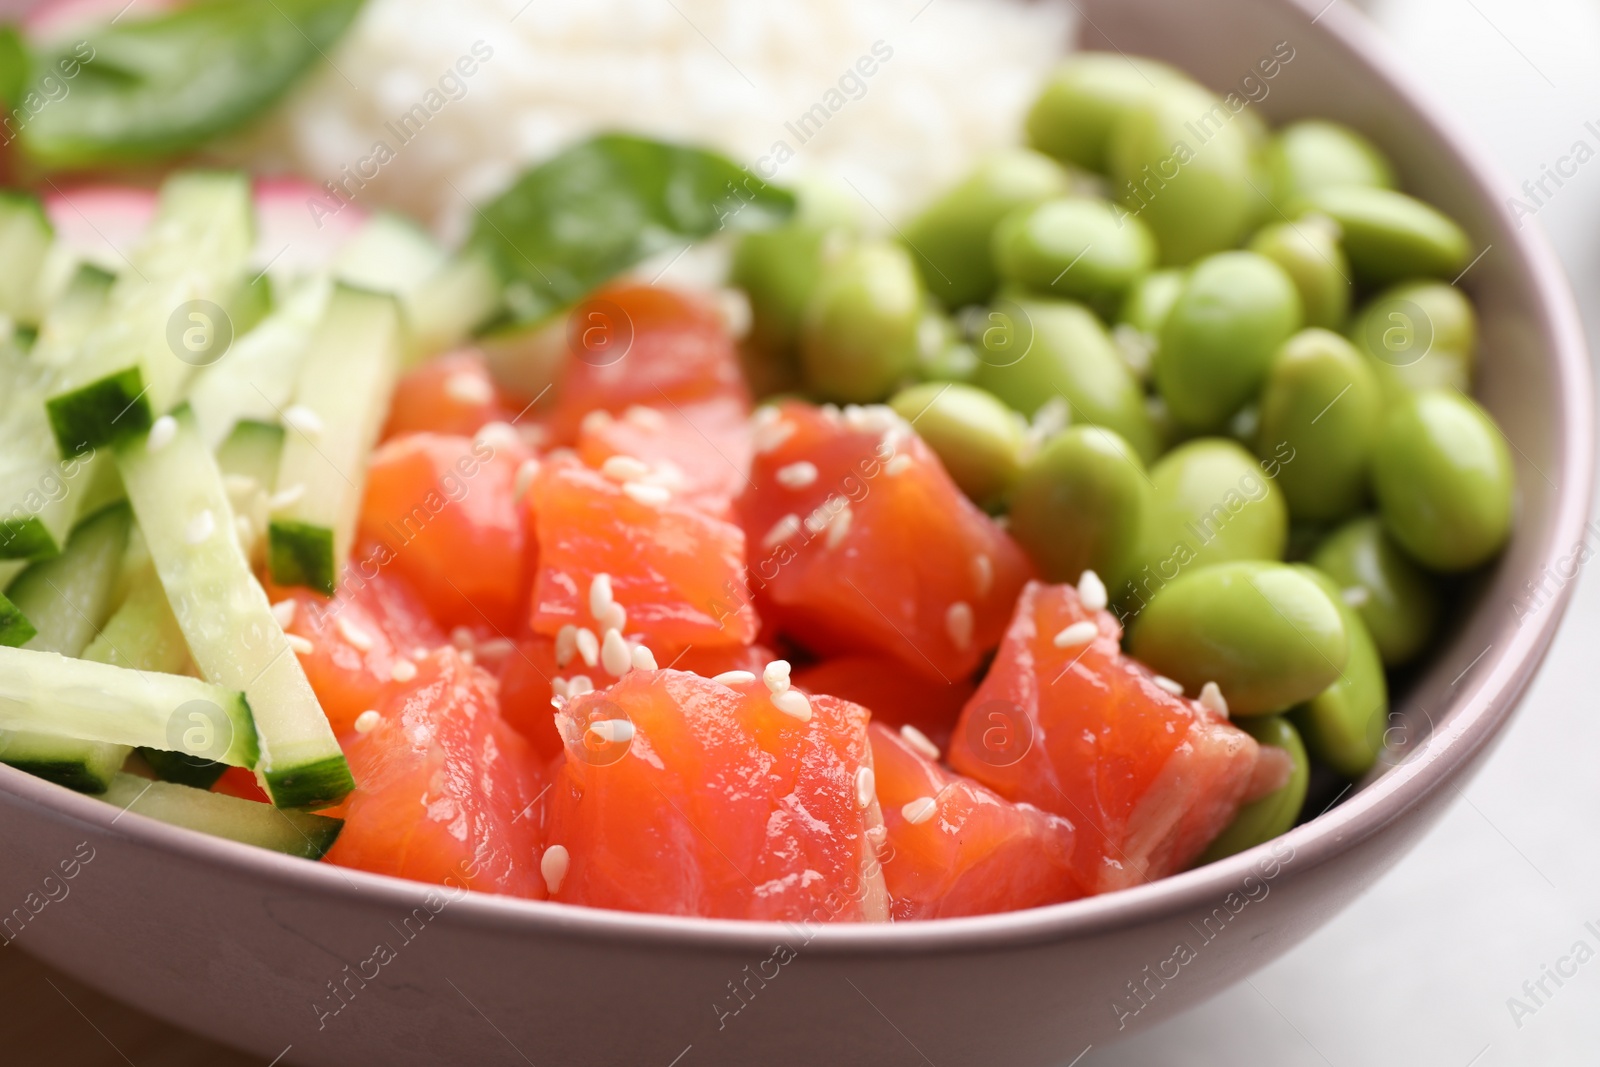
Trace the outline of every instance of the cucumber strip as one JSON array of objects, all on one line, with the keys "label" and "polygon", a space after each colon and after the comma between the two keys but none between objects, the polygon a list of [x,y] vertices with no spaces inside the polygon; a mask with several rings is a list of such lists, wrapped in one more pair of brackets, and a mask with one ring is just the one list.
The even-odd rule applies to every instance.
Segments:
[{"label": "cucumber strip", "polygon": [[129,540],[132,516],[126,505],[113,505],[83,520],[74,531],[64,551],[57,557],[32,564],[7,588],[7,595],[39,632],[25,647],[73,656],[82,654],[111,613],[118,577]]},{"label": "cucumber strip", "polygon": [[221,445],[239,422],[246,420],[274,422],[291,402],[308,341],[327,304],[333,285],[326,277],[312,277],[293,287],[282,303],[254,329],[236,340],[227,355],[198,374],[189,391],[189,401],[207,444],[214,449]]},{"label": "cucumber strip", "polygon": [[249,704],[244,695],[191,677],[130,670],[53,653],[19,648],[0,648],[0,729],[19,730],[129,746],[145,746],[215,758],[232,766],[253,767],[260,756]]},{"label": "cucumber strip", "polygon": [[33,638],[37,631],[21,610],[4,595],[0,593],[0,646],[13,647],[21,646]]},{"label": "cucumber strip", "polygon": [[[77,657],[91,642],[110,613],[130,535],[132,516],[125,504],[104,509],[78,525],[60,556],[31,565],[7,590],[38,632],[23,648]],[[126,746],[65,736],[55,732],[0,731],[0,761],[82,792],[100,792],[124,763],[129,750]]]},{"label": "cucumber strip", "polygon": [[137,752],[159,779],[200,790],[210,789],[228,768],[225,764],[180,753],[140,747]]},{"label": "cucumber strip", "polygon": [[406,298],[421,290],[443,255],[423,231],[397,216],[381,214],[369,221],[341,252],[331,272],[317,273],[294,284],[282,302],[256,328],[239,338],[224,357],[198,375],[187,394],[206,442],[217,449],[241,420],[275,422],[291,403],[312,339],[334,289],[334,276],[355,287],[391,292]]},{"label": "cucumber strip", "polygon": [[248,420],[237,423],[227,439],[217,451],[217,459],[239,527],[238,535],[241,545],[254,571],[265,563],[265,533],[268,523],[269,499],[275,480],[285,436],[283,426]]},{"label": "cucumber strip", "polygon": [[335,265],[334,274],[338,281],[357,288],[392,293],[403,301],[410,301],[440,269],[445,261],[445,252],[431,236],[409,219],[390,213],[379,213],[371,218],[341,252]]},{"label": "cucumber strip", "polygon": [[285,435],[283,427],[277,424],[246,420],[237,423],[228,437],[217,450],[218,465],[225,475],[236,475],[253,479],[263,487],[271,487],[275,482]]},{"label": "cucumber strip", "polygon": [[182,673],[188,668],[190,657],[185,640],[152,564],[147,562],[132,578],[125,598],[97,635],[83,650],[82,658],[128,669],[170,674]]},{"label": "cucumber strip", "polygon": [[29,356],[14,363],[15,355],[7,352],[6,376],[9,387],[0,418],[0,436],[7,444],[0,456],[0,558],[45,559],[59,553],[82,504],[81,486],[88,484],[95,469],[104,467],[93,453],[62,459],[48,420],[44,401],[83,341],[106,297],[109,285],[104,273],[92,269],[78,273],[68,290],[47,315]]},{"label": "cucumber strip", "polygon": [[255,718],[262,749],[260,777],[278,807],[313,808],[333,805],[353,788],[349,768],[305,675],[233,533],[233,518],[220,471],[213,456],[200,437],[191,412],[185,406],[173,414],[177,432],[151,451],[148,435],[129,439],[116,446],[115,454],[135,514],[177,622],[201,675],[220,686],[244,691]]},{"label": "cucumber strip", "polygon": [[434,275],[410,297],[406,308],[412,335],[409,365],[413,365],[431,356],[463,343],[502,309],[504,288],[499,275],[491,263],[479,253],[466,252],[444,263]]},{"label": "cucumber strip", "polygon": [[294,402],[295,411],[280,460],[273,498],[280,503],[270,517],[268,555],[273,581],[283,585],[304,585],[330,596],[349,552],[358,515],[368,458],[386,417],[400,363],[404,337],[399,308],[394,296],[338,285],[311,343]]},{"label": "cucumber strip", "polygon": [[0,190],[0,310],[15,322],[31,326],[39,323],[44,301],[41,283],[46,259],[53,242],[53,229],[40,202],[32,195],[10,190]]},{"label": "cucumber strip", "polygon": [[48,401],[50,423],[63,455],[74,455],[140,434],[178,399],[198,360],[184,345],[191,314],[209,314],[196,300],[227,307],[236,297],[254,238],[253,208],[248,180],[238,173],[186,172],[169,177],[163,185],[156,217],[133,256],[129,271],[116,279],[100,321],[84,343],[82,358]]},{"label": "cucumber strip", "polygon": [[102,799],[127,811],[216,836],[314,860],[320,859],[333,844],[344,824],[342,819],[313,814],[281,811],[264,804],[168,782],[154,782],[128,774],[118,774]]},{"label": "cucumber strip", "polygon": [[[124,600],[83,654],[84,659],[140,670],[174,674],[185,672],[189,665],[189,651],[152,565],[146,557],[134,572]],[[142,747],[137,751],[161,779],[202,789],[209,788],[226,769],[226,764],[178,752]]]}]

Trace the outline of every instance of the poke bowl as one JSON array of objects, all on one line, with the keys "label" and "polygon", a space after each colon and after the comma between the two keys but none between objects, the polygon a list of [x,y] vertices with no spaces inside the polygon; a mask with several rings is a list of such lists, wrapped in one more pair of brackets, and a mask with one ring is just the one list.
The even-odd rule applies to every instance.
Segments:
[{"label": "poke bowl", "polygon": [[[1064,166],[974,231],[967,205],[919,188],[915,211],[888,218],[870,178],[843,179],[874,235],[839,251],[768,172],[641,131],[572,138],[479,207],[446,178],[465,252],[365,206],[355,182],[386,180],[375,156],[319,186],[215,169],[274,157],[248,138],[215,143],[166,177],[137,170],[177,142],[171,130],[93,158],[97,127],[57,117],[117,36],[61,36],[60,94],[24,122],[19,180],[39,195],[0,203],[0,246],[36,256],[0,279],[18,350],[7,388],[45,402],[5,445],[19,455],[36,431],[84,481],[5,528],[56,547],[8,555],[0,646],[0,930],[7,943],[174,1024],[281,1063],[1073,1063],[1094,1048],[1199,1002],[1295,946],[1407,853],[1491,750],[1550,644],[1586,546],[1595,426],[1587,353],[1564,278],[1543,238],[1506,209],[1495,174],[1345,5],[1244,0],[1206,6],[1131,0],[1072,5],[1077,43],[1120,90],[1055,74],[1027,118],[1027,141]],[[1135,405],[1028,377],[1051,335],[1098,335]],[[1314,207],[1242,183],[1267,206],[1189,193],[1228,148],[1277,136],[1277,172]],[[1224,470],[1175,522],[1198,531],[1199,564],[1146,551],[1154,501],[1203,466]],[[790,276],[770,248],[810,248],[807,305],[782,374],[749,355],[785,327],[767,297]],[[737,301],[669,284],[684,247],[728,229]],[[311,268],[298,280],[220,219],[238,205]],[[1146,136],[1095,134],[1051,120],[1054,109],[1138,113]],[[489,48],[465,52],[434,114],[469,96]],[[1162,272],[1175,280],[1153,328],[1125,298]],[[558,193],[590,212],[574,230],[541,221],[529,204]],[[895,50],[867,47],[852,76],[865,98]],[[1382,179],[1313,188],[1329,158]],[[156,362],[121,347],[131,324],[170,346]],[[1386,702],[1358,704],[1354,644]],[[1185,127],[1194,93],[1233,117]],[[1135,745],[1103,704],[1156,724]],[[247,286],[209,287],[204,264],[226,261]],[[633,209],[652,218],[624,241],[608,228]],[[631,166],[673,176],[616,193]],[[1182,101],[1164,128],[1145,90]],[[1302,158],[1271,130],[1311,129]],[[909,285],[915,295],[899,321],[882,309]],[[50,250],[76,241],[71,273]]]}]

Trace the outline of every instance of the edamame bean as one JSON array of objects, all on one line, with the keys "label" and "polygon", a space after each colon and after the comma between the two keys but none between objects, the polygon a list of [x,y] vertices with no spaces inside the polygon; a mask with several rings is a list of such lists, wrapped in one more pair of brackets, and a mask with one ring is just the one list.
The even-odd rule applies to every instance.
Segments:
[{"label": "edamame bean", "polygon": [[1131,109],[1115,124],[1109,156],[1115,195],[1128,210],[1147,224],[1157,240],[1162,264],[1179,266],[1238,244],[1266,206],[1255,187],[1254,150],[1247,124],[1238,122],[1226,104],[1205,90],[1186,84],[1168,84]]},{"label": "edamame bean", "polygon": [[1152,493],[1148,476],[1136,451],[1119,435],[1101,427],[1073,426],[1047,441],[1024,466],[1012,491],[1009,513],[1011,533],[1029,553],[1044,579],[1053,582],[1075,582],[1084,570],[1093,569],[1113,591],[1123,584]]},{"label": "edamame bean", "polygon": [[1249,250],[1262,255],[1279,265],[1291,278],[1301,299],[1304,325],[1336,330],[1342,327],[1349,312],[1352,286],[1350,266],[1339,244],[1337,225],[1325,217],[1312,215],[1296,221],[1269,225],[1257,233],[1248,246]]},{"label": "edamame bean", "polygon": [[983,161],[967,178],[944,194],[904,227],[903,233],[927,289],[949,310],[984,302],[991,297],[998,283],[990,252],[993,230],[1000,220],[1015,209],[1067,193],[1070,178],[1056,162],[1039,153],[1018,149],[997,154]]},{"label": "edamame bean", "polygon": [[1187,570],[1238,560],[1277,560],[1283,556],[1288,530],[1288,510],[1271,474],[1281,471],[1281,459],[1265,469],[1248,451],[1228,439],[1204,438],[1184,443],[1165,455],[1150,469],[1151,497],[1139,535],[1137,552],[1128,569],[1129,579],[1110,589],[1125,614],[1137,613],[1163,587]]},{"label": "edamame bean", "polygon": [[1119,324],[1127,324],[1153,339],[1158,337],[1167,316],[1183,288],[1185,273],[1180,269],[1170,268],[1148,272],[1135,282],[1126,295],[1118,319]]},{"label": "edamame bean", "polygon": [[1246,561],[1214,565],[1185,573],[1160,590],[1136,620],[1130,635],[1130,653],[1154,670],[1183,684],[1187,692],[1196,694],[1207,681],[1216,682],[1234,716],[1260,715],[1284,710],[1321,693],[1339,677],[1349,655],[1349,639],[1337,603],[1298,566],[1272,562]]},{"label": "edamame bean", "polygon": [[1343,776],[1358,778],[1372,768],[1383,748],[1388,709],[1387,684],[1377,646],[1360,619],[1344,601],[1335,582],[1312,567],[1301,567],[1337,604],[1349,641],[1349,654],[1341,674],[1328,688],[1292,711],[1290,718],[1300,731],[1306,747],[1317,760]]},{"label": "edamame bean", "polygon": [[1450,388],[1469,393],[1473,381],[1477,340],[1476,316],[1469,298],[1456,287],[1439,281],[1414,281],[1398,284],[1379,294],[1361,309],[1351,329],[1352,340],[1368,355],[1387,396],[1433,388]]},{"label": "edamame bean", "polygon": [[1155,455],[1158,441],[1139,386],[1097,317],[1077,303],[1036,298],[1003,301],[991,309],[989,321],[978,334],[980,364],[974,382],[1029,418],[1049,398],[1060,395],[1067,402],[1073,423],[1106,426],[1122,435],[1143,458]]},{"label": "edamame bean", "polygon": [[915,375],[919,380],[946,382],[958,381],[969,382],[975,374],[978,362],[976,353],[955,322],[930,298],[926,302],[918,333],[918,350]]},{"label": "edamame bean", "polygon": [[1154,382],[1177,421],[1199,431],[1219,431],[1244,404],[1257,395],[1277,348],[1301,326],[1300,298],[1289,276],[1274,262],[1254,252],[1234,251],[1212,255],[1193,267],[1163,326],[1154,362]]},{"label": "edamame bean", "polygon": [[1495,556],[1509,536],[1512,515],[1513,473],[1507,444],[1493,420],[1471,399],[1452,391],[1438,390],[1416,394],[1394,403],[1386,414],[1373,452],[1372,483],[1385,529],[1408,554],[1429,569],[1446,572],[1469,570]]},{"label": "edamame bean", "polygon": [[1186,82],[1185,77],[1173,68],[1153,60],[1110,53],[1080,52],[1065,59],[1050,75],[1024,121],[1028,143],[1041,152],[1092,171],[1106,172],[1109,141],[1116,123],[1129,108],[1146,99],[1161,84]]},{"label": "edamame bean", "polygon": [[1242,719],[1238,725],[1262,745],[1284,750],[1291,763],[1289,778],[1282,786],[1265,796],[1241,807],[1234,819],[1203,853],[1198,862],[1204,864],[1232,855],[1279,836],[1293,827],[1303,805],[1309,782],[1309,762],[1305,746],[1298,732],[1287,718],[1279,714]]},{"label": "edamame bean", "polygon": [[1317,212],[1333,219],[1340,227],[1342,245],[1359,283],[1383,285],[1414,276],[1452,278],[1468,264],[1470,244],[1467,235],[1458,224],[1428,204],[1400,192],[1363,186],[1340,186],[1318,189],[1302,197],[1290,211],[1301,216]]},{"label": "edamame bean", "polygon": [[730,265],[729,282],[745,292],[751,307],[750,332],[743,345],[744,369],[757,396],[795,387],[799,384],[798,345],[805,306],[823,271],[829,250],[841,251],[859,222],[856,207],[831,186],[815,184],[800,189],[798,212],[787,224],[768,230],[748,232],[740,238]]},{"label": "edamame bean", "polygon": [[1264,167],[1273,191],[1274,202],[1283,209],[1300,198],[1324,188],[1351,185],[1392,189],[1396,184],[1392,168],[1381,152],[1367,139],[1345,125],[1323,120],[1304,120],[1289,124],[1273,136],[1265,152]]},{"label": "edamame bean", "polygon": [[1384,665],[1393,668],[1413,660],[1429,643],[1439,618],[1439,595],[1434,580],[1411,561],[1390,539],[1376,516],[1362,516],[1334,530],[1314,551],[1308,562],[1334,580],[1346,603],[1351,605],[1372,637]]},{"label": "edamame bean", "polygon": [[801,363],[807,386],[821,398],[845,402],[874,402],[885,397],[914,370],[919,350],[919,329],[923,320],[923,291],[907,251],[893,243],[874,241],[855,246],[830,265],[808,302],[801,335]]},{"label": "edamame bean", "polygon": [[948,473],[967,496],[981,505],[994,501],[1009,489],[1019,473],[1025,440],[1024,423],[1010,408],[984,390],[958,383],[927,382],[900,391],[889,404],[913,425],[915,430],[939,457]]},{"label": "edamame bean", "polygon": [[1344,338],[1327,330],[1314,328],[1300,331],[1283,344],[1273,362],[1262,393],[1256,452],[1265,459],[1286,443],[1294,460],[1283,465],[1277,480],[1294,520],[1330,520],[1342,518],[1359,509],[1366,499],[1368,461],[1383,410],[1382,392],[1365,358]]},{"label": "edamame bean", "polygon": [[993,260],[1001,278],[1046,295],[1078,300],[1108,313],[1120,305],[1124,293],[1135,280],[1154,266],[1156,251],[1154,239],[1141,221],[1104,201],[1081,197],[1056,199],[1011,212],[996,226],[991,247]]}]

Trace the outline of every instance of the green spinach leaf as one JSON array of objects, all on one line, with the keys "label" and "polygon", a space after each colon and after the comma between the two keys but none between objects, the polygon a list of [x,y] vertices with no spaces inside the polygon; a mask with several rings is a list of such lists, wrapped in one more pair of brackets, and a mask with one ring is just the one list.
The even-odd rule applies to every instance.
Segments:
[{"label": "green spinach leaf", "polygon": [[115,23],[87,30],[79,39],[45,45],[33,56],[31,82],[11,113],[28,157],[47,168],[78,168],[153,159],[188,151],[257,117],[330,50],[361,9],[361,0],[203,0],[153,18]]},{"label": "green spinach leaf", "polygon": [[508,190],[480,210],[468,247],[486,255],[507,284],[507,301],[513,323],[531,323],[579,300],[600,284],[651,255],[729,229],[757,229],[780,223],[794,211],[795,199],[792,193],[765,183],[729,159],[706,150],[622,134],[606,134],[574,146],[523,174]]}]

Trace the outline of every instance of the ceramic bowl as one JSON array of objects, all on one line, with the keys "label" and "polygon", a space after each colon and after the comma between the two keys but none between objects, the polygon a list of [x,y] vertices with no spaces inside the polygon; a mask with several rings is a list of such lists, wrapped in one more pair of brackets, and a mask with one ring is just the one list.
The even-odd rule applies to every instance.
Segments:
[{"label": "ceramic bowl", "polygon": [[1159,882],[1106,896],[1012,914],[918,924],[817,928],[625,914],[471,894],[453,900],[424,885],[299,861],[155,823],[0,766],[0,917],[23,905],[61,861],[92,854],[60,896],[13,929],[16,946],[138,1008],[270,1060],[306,1065],[617,1064],[699,1067],[715,1064],[1067,1064],[1083,1051],[1198,1002],[1287,951],[1393,866],[1436,820],[1503,729],[1547,649],[1571,588],[1573,550],[1585,540],[1593,445],[1593,400],[1583,339],[1565,278],[1536,226],[1518,227],[1483,156],[1419,93],[1358,14],[1339,1],[1233,0],[1110,0],[1082,6],[1083,44],[1167,58],[1218,90],[1236,85],[1283,41],[1293,52],[1255,107],[1274,122],[1308,114],[1343,120],[1368,133],[1394,158],[1406,186],[1462,221],[1480,255],[1459,282],[1475,298],[1482,317],[1481,395],[1515,445],[1519,517],[1513,540],[1401,706],[1384,768],[1341,803],[1271,844]]}]

